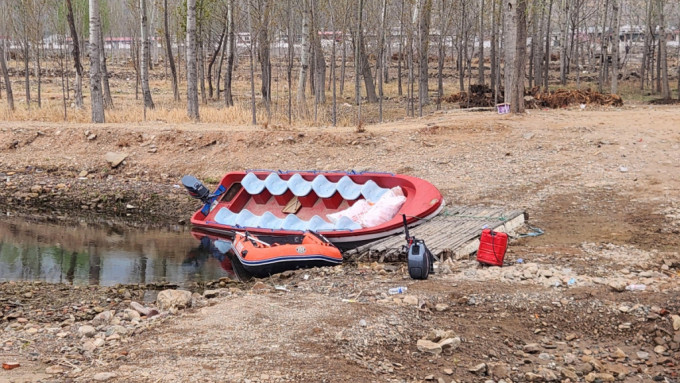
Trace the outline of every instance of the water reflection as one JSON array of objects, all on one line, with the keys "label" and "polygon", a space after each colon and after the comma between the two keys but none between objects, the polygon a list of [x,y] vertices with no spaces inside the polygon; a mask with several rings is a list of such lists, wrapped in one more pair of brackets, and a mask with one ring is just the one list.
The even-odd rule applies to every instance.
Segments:
[{"label": "water reflection", "polygon": [[55,283],[107,285],[146,283],[169,283],[183,285],[187,283],[218,279],[222,277],[236,278],[236,274],[227,259],[218,256],[210,239],[200,241],[185,229],[167,230],[122,229],[118,227],[96,227],[84,225],[69,226],[12,220],[0,220],[0,281],[33,281],[38,280]]}]

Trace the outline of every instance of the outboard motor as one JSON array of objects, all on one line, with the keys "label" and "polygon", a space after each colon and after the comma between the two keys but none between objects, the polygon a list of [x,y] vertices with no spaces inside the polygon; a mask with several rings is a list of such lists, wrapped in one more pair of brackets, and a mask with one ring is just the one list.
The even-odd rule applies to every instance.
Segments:
[{"label": "outboard motor", "polygon": [[434,257],[425,244],[423,240],[419,240],[409,235],[406,215],[402,214],[404,223],[407,253],[408,268],[410,277],[414,279],[427,279],[430,273],[434,273]]},{"label": "outboard motor", "polygon": [[196,177],[189,175],[185,175],[181,180],[181,182],[191,196],[199,200],[205,204],[211,203],[211,194],[208,188],[199,181]]}]

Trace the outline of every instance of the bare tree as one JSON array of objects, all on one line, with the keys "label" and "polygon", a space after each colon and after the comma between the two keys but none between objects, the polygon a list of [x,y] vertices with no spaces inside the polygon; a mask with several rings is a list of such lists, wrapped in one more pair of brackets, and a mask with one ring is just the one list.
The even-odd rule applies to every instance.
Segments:
[{"label": "bare tree", "polygon": [[271,85],[272,75],[270,53],[270,42],[269,37],[270,17],[273,0],[258,0],[258,6],[260,15],[257,34],[258,46],[258,56],[262,74],[262,78],[261,91],[263,100],[268,110],[271,102]]},{"label": "bare tree", "polygon": [[612,38],[612,65],[610,85],[611,85],[611,93],[614,94],[618,93],[619,60],[619,45],[620,41],[619,34],[620,30],[619,13],[619,5],[618,0],[612,0],[612,23],[614,27],[614,32]]},{"label": "bare tree", "polygon": [[307,72],[309,68],[310,44],[309,38],[310,32],[310,14],[311,12],[308,0],[302,0],[303,4],[302,27],[301,57],[300,66],[300,72],[298,80],[297,95],[297,102],[299,111],[303,115],[307,115],[307,107],[305,95]]},{"label": "bare tree", "polygon": [[174,99],[176,103],[180,101],[179,89],[178,84],[178,77],[172,50],[172,43],[170,37],[168,22],[168,1],[164,0],[164,30],[166,46],[167,55],[171,74],[173,93]]},{"label": "bare tree", "polygon": [[103,33],[100,33],[100,67],[102,83],[103,97],[104,105],[105,109],[113,108],[113,102],[110,89],[108,69],[107,68],[107,61],[104,42]]},{"label": "bare tree", "polygon": [[225,93],[224,97],[225,101],[225,107],[234,106],[232,92],[232,79],[234,63],[235,49],[235,32],[234,13],[233,4],[234,0],[227,0],[227,18],[226,22],[228,26],[227,41],[226,47],[227,51],[227,63],[224,82],[225,89]]},{"label": "bare tree", "polygon": [[97,123],[103,123],[105,120],[103,98],[101,86],[100,57],[100,36],[101,30],[100,25],[99,0],[89,0],[90,38],[89,44],[90,46],[90,85],[92,122]]},{"label": "bare tree", "polygon": [[80,58],[79,41],[77,31],[75,26],[72,3],[72,0],[66,0],[67,12],[67,18],[69,26],[70,34],[72,40],[73,46],[72,54],[74,62],[74,66],[76,74],[75,95],[75,104],[78,109],[83,108],[82,83],[82,75],[83,69]]},{"label": "bare tree", "polygon": [[187,111],[188,115],[193,121],[199,121],[198,88],[197,61],[196,53],[196,0],[187,0],[187,46],[186,50],[187,75]]},{"label": "bare tree", "polygon": [[505,92],[504,98],[506,103],[510,103],[510,108],[513,113],[520,113],[524,112],[524,85],[526,57],[526,0],[510,0],[505,3]]},{"label": "bare tree", "polygon": [[154,109],[155,106],[153,102],[149,85],[149,75],[150,53],[149,35],[146,0],[140,0],[141,30],[141,65],[140,63],[141,71],[141,78],[144,107],[147,108]]},{"label": "bare tree", "polygon": [[667,53],[667,41],[664,11],[664,0],[656,0],[659,13],[659,61],[661,76],[661,95],[663,99],[667,101],[671,99],[671,95],[669,83]]},{"label": "bare tree", "polygon": [[0,68],[2,71],[3,78],[5,83],[7,100],[9,108],[12,112],[14,109],[14,102],[12,88],[10,78],[8,72],[7,65],[5,59],[5,51],[4,47],[5,43],[5,40],[0,40]]},{"label": "bare tree", "polygon": [[420,5],[418,13],[419,19],[419,103],[422,116],[422,106],[429,104],[428,83],[429,78],[428,71],[428,67],[429,37],[431,16],[432,0],[419,0]]}]

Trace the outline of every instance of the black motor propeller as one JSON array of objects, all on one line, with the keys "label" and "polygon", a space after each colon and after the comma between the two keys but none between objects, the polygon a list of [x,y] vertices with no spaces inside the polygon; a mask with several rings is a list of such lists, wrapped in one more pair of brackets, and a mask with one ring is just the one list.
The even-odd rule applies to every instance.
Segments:
[{"label": "black motor propeller", "polygon": [[212,196],[209,189],[200,181],[196,177],[189,175],[185,175],[181,180],[181,182],[191,196],[198,199],[204,203],[209,203]]}]

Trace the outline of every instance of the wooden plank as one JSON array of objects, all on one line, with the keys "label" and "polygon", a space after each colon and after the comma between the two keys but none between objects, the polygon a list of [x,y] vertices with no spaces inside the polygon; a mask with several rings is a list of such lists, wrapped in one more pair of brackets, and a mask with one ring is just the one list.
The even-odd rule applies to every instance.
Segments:
[{"label": "wooden plank", "polygon": [[[459,256],[463,253],[469,254],[475,251],[478,246],[478,240],[482,227],[486,226],[497,231],[511,231],[524,222],[524,211],[514,210],[509,211],[497,208],[455,206],[447,208],[444,214],[409,230],[412,235],[418,238],[425,239],[429,249],[436,255],[440,255],[445,252]],[[396,235],[362,246],[348,253],[353,254],[388,256],[399,254],[404,244],[404,233]]]}]

